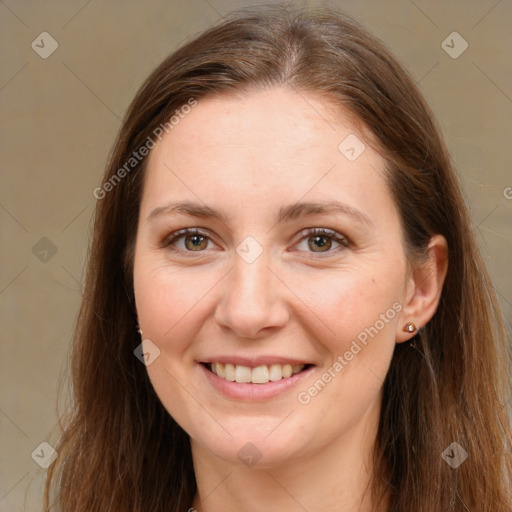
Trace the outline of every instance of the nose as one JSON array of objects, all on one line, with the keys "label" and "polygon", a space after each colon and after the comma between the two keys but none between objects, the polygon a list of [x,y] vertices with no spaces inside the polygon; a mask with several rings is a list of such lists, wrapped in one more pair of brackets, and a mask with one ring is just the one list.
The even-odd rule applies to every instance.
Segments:
[{"label": "nose", "polygon": [[236,254],[234,265],[231,271],[226,277],[221,297],[216,309],[215,316],[218,325],[231,330],[237,338],[253,339],[268,335],[270,330],[282,327],[286,324],[289,318],[289,313],[285,296],[286,287],[268,266],[269,261],[263,253],[255,262],[248,263]]}]

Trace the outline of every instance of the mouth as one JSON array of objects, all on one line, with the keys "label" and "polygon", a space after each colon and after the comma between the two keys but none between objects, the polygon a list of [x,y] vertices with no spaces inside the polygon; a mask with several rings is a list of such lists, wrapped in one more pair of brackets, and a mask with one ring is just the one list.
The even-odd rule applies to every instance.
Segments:
[{"label": "mouth", "polygon": [[252,367],[247,366],[216,362],[203,362],[202,365],[210,372],[225,381],[243,384],[267,384],[270,382],[275,382],[287,380],[298,374],[306,371],[314,365],[310,364],[271,364]]}]

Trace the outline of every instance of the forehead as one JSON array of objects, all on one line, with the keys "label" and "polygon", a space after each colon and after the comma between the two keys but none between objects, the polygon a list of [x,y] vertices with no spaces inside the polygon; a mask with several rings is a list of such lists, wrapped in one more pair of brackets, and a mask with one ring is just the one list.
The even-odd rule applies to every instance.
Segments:
[{"label": "forehead", "polygon": [[[344,111],[328,97],[315,92],[296,91],[285,87],[268,89],[252,89],[240,94],[221,94],[201,99],[191,111],[179,119],[174,116],[177,125],[164,137],[164,141],[154,153],[158,153],[164,145],[169,149],[179,146],[190,158],[206,156],[197,150],[206,147],[218,154],[226,147],[231,152],[239,150],[245,152],[252,148],[256,152],[262,149],[278,148],[287,151],[287,156],[294,156],[290,152],[309,152],[317,148],[337,152],[340,137],[345,133],[352,133],[362,140],[367,138],[368,134],[362,134],[360,127],[355,125],[348,112]],[[264,157],[261,152],[257,154],[260,159]]]},{"label": "forehead", "polygon": [[149,158],[142,209],[147,210],[172,199],[189,198],[202,201],[248,207],[250,201],[278,207],[285,201],[297,200],[307,195],[307,199],[350,199],[362,205],[377,199],[391,201],[384,178],[384,159],[368,145],[367,135],[338,107],[324,96],[281,88],[264,90],[251,91],[243,95],[224,95],[201,99],[152,150]]}]

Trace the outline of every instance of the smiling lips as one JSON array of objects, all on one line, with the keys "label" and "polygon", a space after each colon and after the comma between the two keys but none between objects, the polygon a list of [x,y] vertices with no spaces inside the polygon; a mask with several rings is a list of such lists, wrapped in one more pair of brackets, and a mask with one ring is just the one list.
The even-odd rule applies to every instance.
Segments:
[{"label": "smiling lips", "polygon": [[265,384],[271,381],[279,381],[282,379],[286,379],[302,371],[308,365],[302,364],[274,364],[257,366],[252,368],[248,366],[214,362],[205,364],[207,368],[219,377],[227,381],[241,383]]}]

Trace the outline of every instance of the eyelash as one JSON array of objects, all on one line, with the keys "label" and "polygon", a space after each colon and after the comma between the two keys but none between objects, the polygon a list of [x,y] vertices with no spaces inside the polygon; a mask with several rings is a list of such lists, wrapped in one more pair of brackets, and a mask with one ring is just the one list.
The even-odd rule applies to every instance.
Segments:
[{"label": "eyelash", "polygon": [[[325,236],[332,239],[346,249],[351,246],[351,242],[344,236],[331,229],[325,228],[309,228],[304,230],[300,233],[302,236],[297,244],[311,237],[321,235]],[[197,228],[186,228],[175,232],[165,238],[161,245],[162,248],[169,248],[180,238],[186,235],[199,235],[204,237],[211,241],[209,234]],[[192,251],[173,248],[171,250],[180,253],[202,253],[206,251]],[[310,251],[305,251],[311,254],[316,254],[320,255],[324,254],[329,255],[334,252],[336,252],[335,249],[317,253]]]}]

